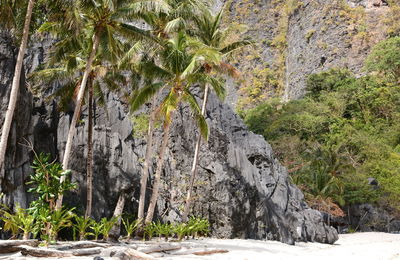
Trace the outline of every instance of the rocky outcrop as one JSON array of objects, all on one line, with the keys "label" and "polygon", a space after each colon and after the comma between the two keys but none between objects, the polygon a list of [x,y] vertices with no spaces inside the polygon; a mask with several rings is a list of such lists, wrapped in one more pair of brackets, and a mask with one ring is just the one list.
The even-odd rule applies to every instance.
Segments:
[{"label": "rocky outcrop", "polygon": [[[249,132],[243,123],[230,107],[219,102],[215,97],[211,97],[207,109],[207,118],[210,128],[210,138],[202,147],[199,168],[199,177],[195,186],[195,197],[193,214],[204,216],[210,220],[214,236],[228,238],[239,237],[244,238],[273,239],[292,244],[298,240],[331,243],[337,240],[337,231],[326,225],[320,212],[311,209],[306,205],[299,189],[290,183],[286,170],[274,157],[271,148],[262,137]],[[94,182],[93,215],[97,218],[111,215],[120,193],[124,192],[130,195],[131,201],[127,201],[126,211],[135,214],[137,203],[140,173],[146,145],[144,139],[137,137],[125,103],[115,95],[108,93],[106,107],[96,106],[96,114],[94,134]],[[29,167],[33,156],[26,147],[21,145],[26,139],[33,143],[37,152],[49,152],[56,158],[62,158],[71,114],[58,112],[55,101],[44,102],[45,98],[33,97],[26,88],[26,82],[22,80],[23,85],[19,98],[19,108],[14,119],[1,189],[4,194],[3,201],[11,205],[17,203],[25,207],[31,199],[26,192],[25,182],[32,171]],[[180,218],[180,210],[183,204],[192,160],[197,131],[188,108],[182,105],[174,119],[174,124],[169,143],[167,161],[163,170],[163,182],[162,191],[157,206],[157,216],[165,220],[176,220]],[[73,180],[79,184],[77,190],[67,195],[65,202],[82,212],[85,204],[86,131],[87,127],[85,121],[87,114],[83,109],[82,119],[76,130],[71,166],[73,173]],[[0,107],[2,111],[6,107],[15,58],[15,53],[9,42],[1,40],[0,50],[1,102]],[[36,43],[29,51],[25,66],[30,71],[35,65],[43,61],[42,51],[48,47]],[[161,137],[161,130],[158,128],[156,135]]]},{"label": "rocky outcrop", "polygon": [[251,48],[246,48],[237,53],[232,63],[244,74],[244,81],[241,87],[229,82],[229,90],[228,103],[233,107],[245,108],[252,107],[266,100],[272,96],[281,97],[286,101],[303,97],[305,93],[305,80],[309,74],[316,73],[335,67],[346,67],[357,75],[361,75],[364,61],[373,46],[388,36],[393,26],[398,29],[398,6],[397,1],[374,0],[268,0],[261,1],[257,0],[239,1],[214,0],[216,8],[220,7],[222,3],[226,3],[226,10],[227,18],[224,23],[231,25],[243,24],[244,28],[236,30],[253,39],[255,43]]},{"label": "rocky outcrop", "polygon": [[347,211],[349,215],[347,219],[349,223],[356,231],[367,232],[400,232],[400,220],[386,210],[382,208],[369,204],[361,204],[359,205],[352,205]]},{"label": "rocky outcrop", "polygon": [[330,68],[339,67],[347,68],[357,75],[362,75],[362,69],[364,61],[373,46],[386,37],[388,24],[386,20],[390,10],[386,3],[379,1],[349,1],[348,3],[336,0],[331,1],[319,0],[303,0],[300,8],[290,16],[287,37],[286,82],[284,98],[286,100],[297,99],[303,97],[305,92],[305,80],[309,74],[321,72]]}]

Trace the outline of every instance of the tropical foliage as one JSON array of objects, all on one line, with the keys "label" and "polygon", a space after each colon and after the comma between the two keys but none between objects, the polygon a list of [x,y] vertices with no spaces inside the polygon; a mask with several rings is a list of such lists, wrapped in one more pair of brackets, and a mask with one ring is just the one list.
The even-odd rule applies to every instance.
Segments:
[{"label": "tropical foliage", "polygon": [[[378,202],[382,205],[399,210],[400,199],[399,147],[400,91],[397,85],[396,72],[398,68],[398,62],[390,62],[390,57],[397,55],[399,50],[396,44],[398,38],[385,41],[377,45],[366,62],[366,69],[372,73],[360,78],[355,77],[346,69],[334,69],[309,76],[307,82],[307,94],[304,99],[292,101],[284,104],[275,99],[242,114],[250,129],[265,136],[271,143],[278,157],[288,168],[294,182],[301,187],[311,205],[320,209],[324,207],[326,211],[342,214],[337,206],[341,206],[369,202]],[[378,187],[368,186],[368,178],[375,178],[379,183]]]}]

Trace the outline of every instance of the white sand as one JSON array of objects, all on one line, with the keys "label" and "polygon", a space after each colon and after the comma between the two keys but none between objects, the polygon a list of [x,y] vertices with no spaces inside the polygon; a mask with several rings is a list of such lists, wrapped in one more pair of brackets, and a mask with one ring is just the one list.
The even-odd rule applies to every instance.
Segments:
[{"label": "white sand", "polygon": [[306,260],[316,259],[320,260],[333,259],[337,260],[358,259],[389,260],[400,259],[400,234],[392,234],[372,232],[368,233],[364,233],[344,234],[339,236],[339,240],[333,245],[300,242],[293,246],[288,245],[273,241],[239,240],[240,239],[228,240],[208,239],[196,242],[203,244],[210,249],[225,249],[230,251],[227,253],[204,256],[187,255],[164,258],[173,260],[186,259],[235,260],[294,259],[308,259]]},{"label": "white sand", "polygon": [[[191,254],[179,255],[165,255],[158,259],[173,260],[199,259],[216,260],[247,260],[304,259],[310,260],[314,259],[323,260],[331,259],[340,260],[353,260],[360,259],[364,260],[368,259],[375,260],[391,260],[400,259],[400,234],[392,234],[372,232],[368,233],[357,233],[340,235],[338,240],[334,245],[330,245],[317,243],[308,243],[300,242],[293,246],[274,241],[263,241],[234,239],[230,240],[218,239],[209,239],[193,240],[182,243],[182,249],[173,253],[185,252],[187,253],[197,251],[213,250],[217,249],[222,250],[227,250],[230,252],[201,256]],[[61,258],[45,258],[23,257],[19,253],[11,255],[0,257],[0,260],[7,259],[17,260],[34,259],[63,259]],[[94,257],[72,257],[67,259],[86,260],[92,260]],[[115,259],[106,257],[103,259]]]}]

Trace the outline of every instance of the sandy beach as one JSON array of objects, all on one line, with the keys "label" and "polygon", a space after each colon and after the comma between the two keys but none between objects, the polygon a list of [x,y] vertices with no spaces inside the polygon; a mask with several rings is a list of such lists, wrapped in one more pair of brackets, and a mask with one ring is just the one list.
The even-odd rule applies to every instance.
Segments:
[{"label": "sandy beach", "polygon": [[395,234],[369,232],[368,233],[341,234],[339,239],[335,244],[331,245],[316,243],[308,243],[300,242],[293,246],[288,245],[273,241],[240,240],[236,239],[232,240],[227,240],[209,239],[199,242],[211,248],[229,250],[228,253],[206,256],[185,256],[164,258],[173,260],[182,259],[199,259],[222,260],[284,259],[325,259],[334,259],[338,260],[357,259],[380,259],[384,260],[389,259],[400,259],[400,234]]},{"label": "sandy beach", "polygon": [[[152,254],[152,257],[159,259],[174,260],[196,259],[219,260],[236,260],[291,259],[305,259],[310,260],[314,259],[323,260],[329,259],[342,260],[353,259],[389,260],[400,259],[400,234],[393,234],[373,232],[365,233],[343,234],[336,243],[332,245],[316,243],[310,243],[300,242],[293,246],[274,241],[266,241],[235,239],[209,239],[191,240],[180,243],[181,249],[164,253],[158,253]],[[0,255],[0,260],[7,259],[19,260],[34,259],[44,259],[49,260],[61,258],[47,258],[25,257],[19,253],[6,255]],[[68,257],[68,259],[85,260],[92,260],[94,257]],[[195,252],[208,252],[211,251],[220,251],[219,253],[200,255],[192,254]],[[148,243],[138,242],[138,246],[148,245]],[[104,260],[117,258],[103,256]],[[150,242],[153,245],[158,243]]]}]

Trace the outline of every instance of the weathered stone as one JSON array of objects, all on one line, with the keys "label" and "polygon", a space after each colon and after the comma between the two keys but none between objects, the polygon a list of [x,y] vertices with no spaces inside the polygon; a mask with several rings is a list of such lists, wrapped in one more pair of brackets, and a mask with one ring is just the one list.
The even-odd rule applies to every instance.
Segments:
[{"label": "weathered stone", "polygon": [[[332,243],[337,240],[337,232],[325,224],[320,213],[308,207],[300,190],[290,183],[286,169],[282,167],[275,157],[269,144],[260,136],[248,131],[241,119],[236,115],[230,106],[221,103],[215,96],[211,95],[207,108],[207,119],[210,129],[210,137],[208,142],[203,142],[199,164],[199,171],[194,190],[193,215],[202,216],[210,220],[213,237],[235,238],[273,239],[291,244],[299,240]],[[94,176],[93,215],[97,218],[111,215],[120,193],[125,192],[133,201],[127,201],[125,212],[136,214],[139,181],[146,144],[142,138],[133,138],[132,131],[133,127],[126,104],[114,94],[107,93],[106,98],[106,108],[96,106],[96,114],[94,134]],[[13,128],[6,159],[5,178],[0,190],[5,193],[4,199],[7,204],[12,205],[18,202],[22,206],[27,206],[31,198],[26,192],[25,182],[32,171],[29,167],[32,161],[32,155],[26,147],[20,145],[25,138],[32,142],[37,152],[50,152],[56,158],[62,158],[71,114],[58,112],[56,103],[45,104],[42,98],[33,98],[26,88],[21,88],[19,109],[14,119]],[[157,204],[156,215],[166,221],[175,221],[179,220],[187,186],[197,133],[197,129],[187,106],[182,106],[177,111],[170,137],[163,177],[160,197]],[[77,211],[84,212],[83,207],[86,200],[85,174],[86,170],[86,125],[87,112],[82,110],[82,122],[77,125],[70,165],[73,171],[72,179],[79,184],[77,191],[65,195],[65,204],[77,207]],[[4,83],[1,94],[1,110],[6,106],[12,74],[12,65],[15,60],[8,44],[3,44],[0,49],[3,59],[0,63],[0,74]],[[30,49],[27,61],[31,62],[33,56],[41,62],[41,55],[36,55],[36,49],[42,50],[43,46],[38,43]],[[161,130],[157,129],[156,140],[160,140]],[[30,71],[34,65],[26,63]],[[154,161],[150,171],[154,172],[155,166]],[[48,91],[54,91],[55,86]]]},{"label": "weathered stone", "polygon": [[387,211],[383,209],[370,204],[352,205],[348,211],[349,215],[348,218],[352,227],[358,231],[365,232],[373,232],[371,231],[380,232],[391,232],[398,233],[400,230],[400,220],[392,215]]}]

